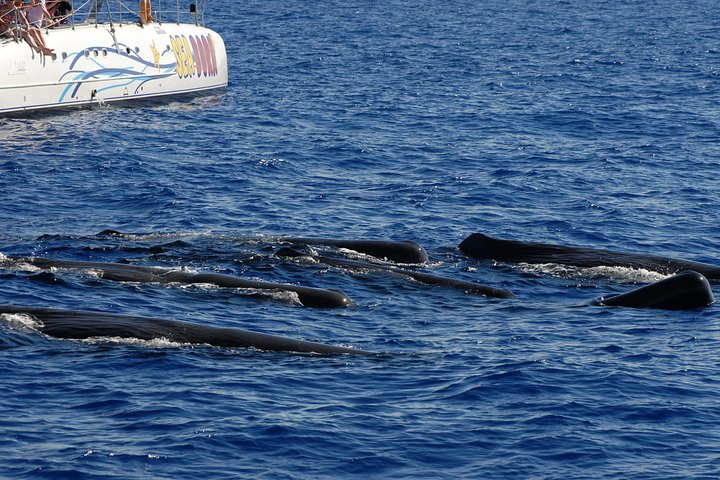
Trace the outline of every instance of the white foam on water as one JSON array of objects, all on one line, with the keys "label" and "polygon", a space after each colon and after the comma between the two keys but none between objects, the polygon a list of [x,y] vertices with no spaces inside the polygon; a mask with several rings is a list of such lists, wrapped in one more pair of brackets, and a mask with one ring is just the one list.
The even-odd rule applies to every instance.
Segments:
[{"label": "white foam on water", "polygon": [[305,255],[298,257],[292,257],[292,259],[298,263],[300,263],[306,265],[320,265],[320,261],[316,258],[309,255]]},{"label": "white foam on water", "polygon": [[[259,295],[263,296],[286,303],[298,305],[303,305],[299,297],[298,293],[280,289],[265,289],[243,288],[232,288],[232,291],[238,294],[247,296],[252,295]],[[210,283],[199,283],[187,284],[179,283],[171,283],[167,284],[168,287],[191,290],[228,290],[228,287],[223,287]]]},{"label": "white foam on water", "polygon": [[34,265],[18,260],[11,259],[4,255],[0,253],[0,265],[4,268],[19,271],[40,272],[44,270]]},{"label": "white foam on water", "polygon": [[[83,269],[82,273],[91,277],[102,278],[103,274],[104,274],[103,270],[99,269]],[[78,270],[61,269],[55,268],[57,267],[52,267],[50,271],[53,273],[61,272],[76,271]]]},{"label": "white foam on water", "polygon": [[271,290],[249,289],[236,289],[237,291],[241,291],[245,294],[257,294],[266,296],[272,299],[281,301],[287,303],[298,305],[303,305],[300,300],[299,295],[295,292],[284,290]]},{"label": "white foam on water", "polygon": [[667,275],[645,269],[637,269],[628,267],[612,266],[584,267],[580,267],[549,263],[545,264],[534,264],[520,263],[519,266],[525,272],[542,275],[550,275],[565,278],[571,277],[586,280],[593,280],[597,279],[610,280],[620,283],[650,283],[659,281],[668,277]]},{"label": "white foam on water", "polygon": [[401,263],[367,254],[350,249],[340,247],[336,250],[352,260],[362,261],[381,266],[416,266],[419,264],[413,263]]},{"label": "white foam on water", "polygon": [[118,232],[120,233],[112,236],[123,239],[144,241],[161,240],[209,235],[211,233],[209,232],[178,231],[176,232],[161,232],[139,233],[141,234]]},{"label": "white foam on water", "polygon": [[44,326],[43,322],[32,315],[24,313],[2,313],[0,316],[0,321],[13,328],[28,330],[33,330],[40,331]]},{"label": "white foam on water", "polygon": [[216,290],[224,288],[212,283],[190,283],[192,284],[177,282],[172,282],[165,285],[171,288],[187,289],[210,290]]},{"label": "white foam on water", "polygon": [[[184,266],[174,268],[160,267],[159,268],[168,268],[166,269],[170,271],[167,273],[175,272],[190,273],[194,273],[196,274],[205,272],[207,272],[196,267]],[[159,267],[149,267],[152,268],[157,268]],[[210,272],[213,273],[215,272]]]},{"label": "white foam on water", "polygon": [[185,348],[198,346],[198,344],[183,342],[178,342],[170,340],[164,337],[149,340],[112,336],[95,336],[77,340],[83,343],[94,345],[103,344],[137,346],[145,348]]}]

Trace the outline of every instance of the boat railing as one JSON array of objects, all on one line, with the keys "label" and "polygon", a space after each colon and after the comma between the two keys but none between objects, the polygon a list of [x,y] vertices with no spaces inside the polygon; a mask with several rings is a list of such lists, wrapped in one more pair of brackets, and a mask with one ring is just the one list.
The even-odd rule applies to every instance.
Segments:
[{"label": "boat railing", "polygon": [[[56,16],[42,28],[46,31],[58,28],[74,28],[81,25],[108,25],[113,29],[114,25],[133,24],[146,24],[181,23],[186,22],[189,18],[194,25],[204,26],[203,4],[205,0],[199,0],[195,3],[184,4],[189,0],[151,0],[141,0],[131,3],[121,0],[86,0],[78,5],[73,5],[71,0],[66,0],[69,4],[69,11],[65,14]],[[24,22],[21,18],[23,6],[15,6],[12,12],[6,10],[6,14],[10,14],[12,25],[8,30],[13,40],[20,41],[22,37]]]},{"label": "boat railing", "polygon": [[197,4],[179,0],[151,0],[141,0],[131,3],[121,0],[87,0],[72,13],[78,18],[83,19],[81,23],[89,23],[93,24],[102,23],[150,23],[147,18],[142,17],[149,15],[150,21],[154,23],[181,23],[190,16],[194,24],[204,26],[203,4],[205,0],[197,0]]}]

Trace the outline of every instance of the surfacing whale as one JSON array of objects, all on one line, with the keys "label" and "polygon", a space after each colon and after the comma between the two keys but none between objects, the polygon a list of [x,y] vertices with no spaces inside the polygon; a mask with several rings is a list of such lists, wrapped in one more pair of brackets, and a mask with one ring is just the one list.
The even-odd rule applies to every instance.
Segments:
[{"label": "surfacing whale", "polygon": [[286,284],[245,279],[229,275],[210,273],[200,273],[157,267],[151,267],[104,262],[92,262],[31,257],[8,256],[4,257],[15,262],[26,263],[45,270],[54,268],[71,269],[94,272],[104,279],[115,281],[154,283],[212,284],[221,287],[293,292],[297,294],[300,302],[305,306],[326,308],[350,306],[352,303],[348,296],[339,290],[299,286]]},{"label": "surfacing whale", "polygon": [[367,262],[363,262],[316,255],[312,255],[306,254],[289,247],[284,247],[276,251],[276,255],[282,257],[306,257],[311,258],[315,261],[329,265],[344,268],[393,274],[408,277],[420,283],[441,286],[463,290],[464,292],[478,294],[490,297],[503,298],[508,298],[513,296],[512,292],[506,290],[468,281],[453,279],[440,276],[392,266],[380,265]]},{"label": "surfacing whale", "polygon": [[607,250],[540,243],[498,239],[479,233],[474,233],[460,243],[459,248],[466,256],[478,259],[487,259],[515,263],[523,263],[538,264],[550,263],[568,265],[587,268],[591,267],[608,266],[624,267],[638,269],[644,269],[664,274],[673,274],[686,270],[691,270],[703,274],[707,279],[720,280],[720,267],[697,262],[652,255],[616,252]]},{"label": "surfacing whale", "polygon": [[624,294],[598,298],[592,301],[592,305],[629,307],[634,308],[648,308],[672,310],[679,310],[701,308],[711,305],[715,300],[709,282],[702,274],[692,271],[686,271],[681,273],[636,289]]},{"label": "surfacing whale", "polygon": [[307,341],[248,331],[235,328],[225,328],[201,325],[183,321],[146,317],[121,315],[98,312],[65,310],[45,308],[0,305],[0,314],[26,314],[37,320],[36,329],[49,336],[62,339],[85,339],[97,337],[113,337],[147,340],[164,339],[175,343],[208,345],[231,348],[254,348],[259,350],[324,354],[375,355],[375,353],[362,350]]},{"label": "surfacing whale", "polygon": [[405,264],[419,264],[428,261],[428,255],[422,246],[413,241],[364,240],[340,239],[336,239],[305,237],[272,237],[283,242],[307,245],[318,245],[335,247],[351,250],[377,258]]}]

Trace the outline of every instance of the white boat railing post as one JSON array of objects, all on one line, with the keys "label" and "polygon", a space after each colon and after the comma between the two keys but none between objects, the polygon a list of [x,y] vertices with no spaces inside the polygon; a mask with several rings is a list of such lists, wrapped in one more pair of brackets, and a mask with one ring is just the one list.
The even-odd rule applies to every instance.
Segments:
[{"label": "white boat railing post", "polygon": [[19,22],[19,10],[17,6],[14,6],[14,13],[13,11],[14,19],[14,27],[15,31],[13,37],[14,41],[19,44],[20,33],[21,35],[21,30]]},{"label": "white boat railing post", "polygon": [[108,0],[107,4],[108,16],[110,28],[110,32],[113,39],[114,46],[117,53],[118,51],[119,54],[119,45],[117,40],[116,33],[112,17],[112,14],[110,6],[110,2]]},{"label": "white boat railing post", "polygon": [[102,7],[102,3],[106,0],[92,0],[92,5],[87,17],[86,18],[87,23],[93,24],[98,27],[100,8]]},{"label": "white boat railing post", "polygon": [[111,10],[110,5],[110,1],[106,2],[107,8],[108,18],[111,31],[112,32],[114,33],[114,27],[113,23]]},{"label": "white boat railing post", "polygon": [[69,18],[70,16],[70,22],[71,28],[74,32],[75,28],[75,13],[76,11],[75,6],[73,6],[70,13]]},{"label": "white boat railing post", "polygon": [[203,0],[197,0],[197,5],[192,5],[195,7],[194,12],[191,8],[191,10],[194,14],[195,20],[195,25],[198,26],[204,23],[203,16]]}]

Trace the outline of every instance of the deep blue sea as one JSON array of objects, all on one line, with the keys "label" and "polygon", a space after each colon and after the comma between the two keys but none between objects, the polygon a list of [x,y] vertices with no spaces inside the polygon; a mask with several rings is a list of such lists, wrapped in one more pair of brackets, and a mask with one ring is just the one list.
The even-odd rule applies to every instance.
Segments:
[{"label": "deep blue sea", "polygon": [[[230,68],[228,90],[185,102],[132,106],[110,105],[83,110],[0,119],[0,250],[2,254],[189,268],[299,285],[342,289],[355,303],[348,309],[311,309],[291,302],[212,287],[113,282],[70,270],[44,274],[25,268],[0,268],[0,304],[111,312],[239,328],[385,353],[369,357],[323,356],[103,338],[82,341],[54,339],[5,317],[0,329],[0,478],[129,479],[507,478],[512,479],[714,479],[720,477],[720,305],[685,312],[587,306],[593,298],[627,291],[663,277],[652,272],[616,268],[572,269],[552,265],[530,266],[467,259],[456,246],[474,231],[503,238],[655,254],[720,264],[720,11],[715,1],[376,1],[217,0],[206,5],[206,22],[225,38]],[[420,270],[510,289],[514,299],[496,299],[420,284],[401,277],[276,258],[274,243],[247,239],[274,235],[413,240],[424,246],[431,258]],[[97,236],[108,228],[128,235]],[[317,247],[319,252],[342,256],[348,253]]]}]

